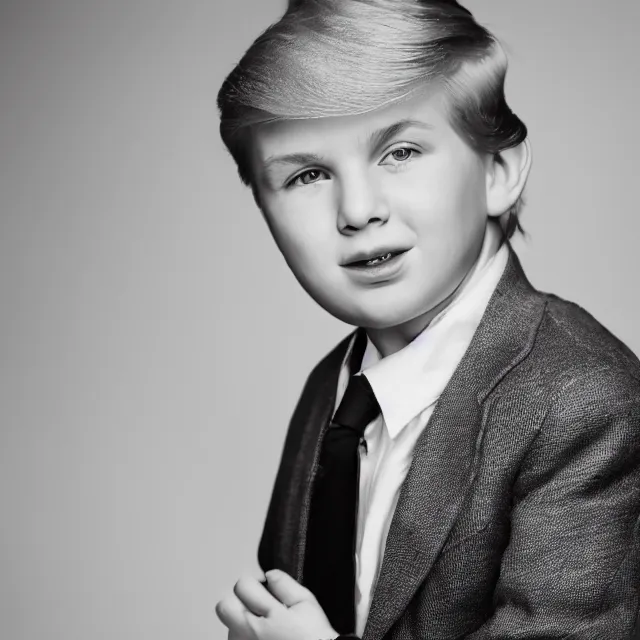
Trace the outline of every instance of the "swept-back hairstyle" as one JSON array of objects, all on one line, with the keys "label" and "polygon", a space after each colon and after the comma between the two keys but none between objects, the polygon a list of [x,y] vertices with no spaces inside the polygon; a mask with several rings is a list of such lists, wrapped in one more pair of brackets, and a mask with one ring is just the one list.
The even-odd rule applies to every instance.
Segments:
[{"label": "swept-back hairstyle", "polygon": [[[526,125],[508,108],[504,94],[507,59],[499,43],[489,31],[477,23],[470,12],[454,0],[291,0],[283,17],[258,37],[222,84],[218,96],[221,137],[236,162],[241,180],[256,192],[250,165],[250,132],[252,126],[275,120],[325,117],[363,114],[406,99],[430,84],[437,83],[446,93],[449,119],[453,127],[472,148],[481,153],[497,154],[524,141],[527,135]],[[520,227],[518,216],[522,202],[519,198],[505,217],[503,228],[507,239]]]}]

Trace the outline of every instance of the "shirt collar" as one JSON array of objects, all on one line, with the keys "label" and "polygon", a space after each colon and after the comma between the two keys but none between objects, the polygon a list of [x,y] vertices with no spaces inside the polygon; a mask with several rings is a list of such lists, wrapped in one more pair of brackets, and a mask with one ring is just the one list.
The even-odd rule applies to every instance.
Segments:
[{"label": "shirt collar", "polygon": [[498,249],[502,232],[497,224],[489,222],[480,255],[470,273],[451,301],[412,342],[399,351],[383,359],[368,337],[360,372],[365,374],[376,396],[390,437],[395,438],[414,417],[436,402],[458,365],[469,345],[508,261],[508,248],[506,243]]}]

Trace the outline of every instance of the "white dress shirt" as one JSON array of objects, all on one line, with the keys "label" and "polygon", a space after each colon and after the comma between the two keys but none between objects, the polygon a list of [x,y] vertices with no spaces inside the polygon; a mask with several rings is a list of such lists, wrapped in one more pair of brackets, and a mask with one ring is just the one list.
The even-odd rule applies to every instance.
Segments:
[{"label": "white dress shirt", "polygon": [[[497,223],[489,222],[480,255],[468,277],[451,301],[412,342],[398,352],[382,358],[373,343],[368,339],[360,371],[369,381],[381,408],[381,415],[367,426],[364,433],[366,448],[360,448],[360,474],[357,522],[355,599],[356,605],[356,634],[362,635],[369,612],[371,601],[382,563],[386,540],[401,488],[410,467],[414,448],[434,409],[436,403],[467,349],[507,263],[508,249],[505,244],[498,250],[501,233]],[[335,408],[343,397],[350,376],[348,362],[353,344],[353,339],[340,370]]]}]

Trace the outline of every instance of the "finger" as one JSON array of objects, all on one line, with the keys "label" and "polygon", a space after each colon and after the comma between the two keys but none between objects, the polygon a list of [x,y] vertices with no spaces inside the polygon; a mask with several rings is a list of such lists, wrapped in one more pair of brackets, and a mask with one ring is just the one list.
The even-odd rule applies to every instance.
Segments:
[{"label": "finger", "polygon": [[282,603],[289,607],[293,606],[305,600],[315,599],[312,593],[305,587],[299,584],[295,579],[285,572],[280,570],[274,569],[266,573],[269,591]]},{"label": "finger", "polygon": [[234,587],[234,592],[247,609],[256,615],[265,617],[276,608],[282,607],[282,603],[273,596],[257,579],[250,577],[243,577],[238,581]]},{"label": "finger", "polygon": [[215,608],[216,613],[221,622],[230,630],[230,635],[235,634],[241,637],[248,635],[249,631],[248,622],[252,619],[259,619],[254,614],[247,609],[237,596],[233,593],[218,603]]}]

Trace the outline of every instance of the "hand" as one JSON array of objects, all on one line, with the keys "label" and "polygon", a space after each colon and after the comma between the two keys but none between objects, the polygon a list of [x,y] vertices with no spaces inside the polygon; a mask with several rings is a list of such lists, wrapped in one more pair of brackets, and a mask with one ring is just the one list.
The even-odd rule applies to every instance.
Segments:
[{"label": "hand", "polygon": [[242,578],[236,583],[233,594],[216,604],[216,612],[221,621],[229,630],[229,640],[327,640],[336,638],[339,634],[334,630],[314,595],[285,572],[278,570],[271,570],[266,573],[267,588],[255,578]]}]

